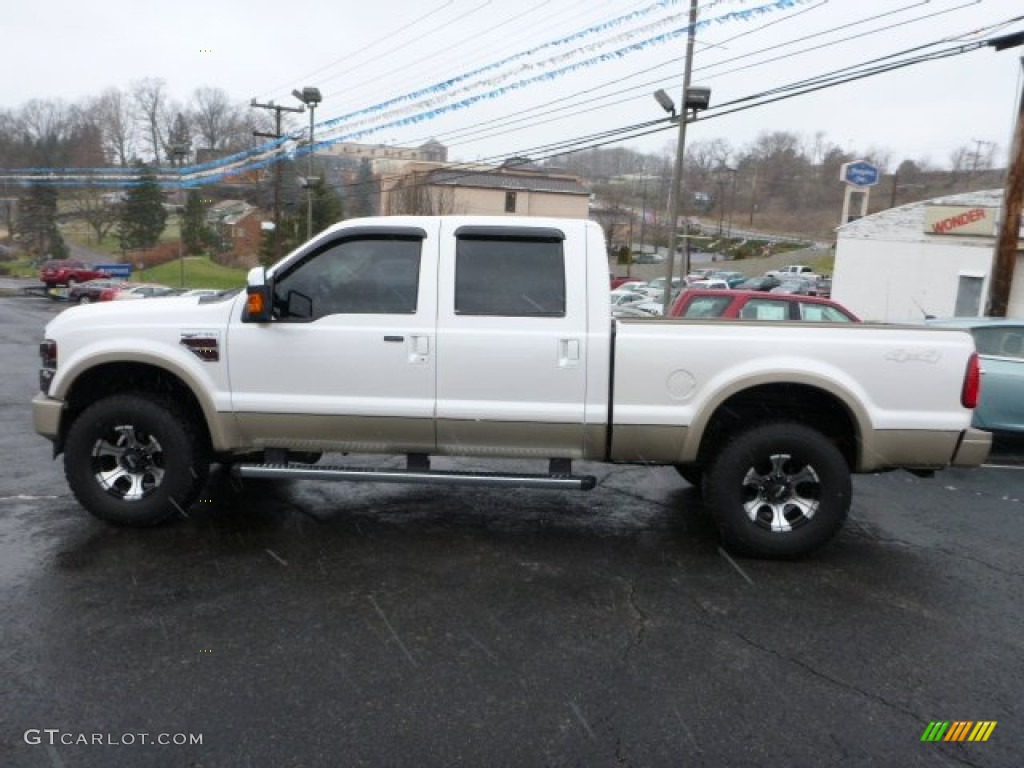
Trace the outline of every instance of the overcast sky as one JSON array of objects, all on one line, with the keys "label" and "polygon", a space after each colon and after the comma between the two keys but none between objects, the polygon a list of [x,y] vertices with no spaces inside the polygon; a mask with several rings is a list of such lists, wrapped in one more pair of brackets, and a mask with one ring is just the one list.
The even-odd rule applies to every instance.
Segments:
[{"label": "overcast sky", "polygon": [[[351,114],[348,124],[318,128],[318,139],[359,133],[360,142],[415,145],[435,136],[450,147],[450,158],[497,160],[509,155],[545,155],[544,146],[665,116],[650,94],[662,87],[679,100],[686,36],[670,34],[684,26],[689,1],[597,0],[328,0],[51,0],[45,2],[7,2],[0,17],[5,73],[0,106],[14,109],[33,97],[77,101],[146,77],[165,79],[170,96],[185,103],[196,86],[220,87],[239,102],[273,99],[282,104],[298,104],[289,91],[310,84],[325,94],[316,122]],[[995,29],[989,27],[1024,14],[1023,0],[704,0],[699,18],[710,23],[698,31],[693,83],[711,86],[713,104],[721,104],[845,67],[945,40],[921,52],[947,49],[992,35],[1024,30],[1022,21]],[[890,149],[894,164],[907,157],[947,166],[950,151],[963,144],[998,143],[997,164],[1005,162],[1021,81],[1022,47],[997,53],[987,48],[701,122],[690,127],[689,140],[723,138],[740,148],[765,131],[787,130],[811,137],[819,130],[843,148],[862,153],[875,146]],[[643,151],[661,151],[674,142],[673,131],[622,142]],[[377,110],[373,106],[415,92],[423,94]],[[437,84],[465,75],[454,88]]]}]

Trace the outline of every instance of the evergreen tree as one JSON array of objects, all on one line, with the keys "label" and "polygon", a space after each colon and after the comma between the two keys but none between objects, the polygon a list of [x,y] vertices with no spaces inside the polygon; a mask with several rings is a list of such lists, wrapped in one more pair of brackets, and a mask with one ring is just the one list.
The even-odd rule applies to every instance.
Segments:
[{"label": "evergreen tree", "polygon": [[369,158],[361,158],[356,180],[347,199],[350,204],[350,212],[352,217],[370,216],[374,215],[376,211],[375,199],[376,187]]},{"label": "evergreen tree", "polygon": [[38,256],[42,257],[53,253],[56,240],[63,244],[56,226],[57,198],[57,190],[49,186],[38,185],[30,188],[28,193],[20,202],[17,229],[23,235],[31,250]]},{"label": "evergreen tree", "polygon": [[319,177],[312,188],[313,195],[312,214],[312,234],[315,235],[332,225],[342,220],[343,216],[343,206],[340,198],[331,187],[326,184],[323,179]]},{"label": "evergreen tree", "polygon": [[156,244],[166,225],[167,212],[164,207],[164,196],[151,170],[144,164],[138,162],[139,176],[139,183],[130,189],[121,207],[118,231],[119,242],[123,251],[149,248]]},{"label": "evergreen tree", "polygon": [[186,252],[191,255],[196,255],[202,252],[206,238],[204,230],[206,229],[205,210],[198,190],[190,190],[187,195],[182,222],[182,236]]},{"label": "evergreen tree", "polygon": [[[281,215],[281,255],[283,256],[298,246],[305,240],[306,224],[305,216],[291,215],[286,213]],[[275,252],[273,230],[263,230],[261,238],[259,252],[260,263],[266,266],[273,264],[277,259]]]}]

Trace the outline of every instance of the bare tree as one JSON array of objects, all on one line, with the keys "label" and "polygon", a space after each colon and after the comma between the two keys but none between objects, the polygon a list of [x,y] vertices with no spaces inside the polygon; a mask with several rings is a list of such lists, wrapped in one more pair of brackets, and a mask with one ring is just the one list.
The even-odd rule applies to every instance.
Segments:
[{"label": "bare tree", "polygon": [[136,118],[141,124],[154,162],[159,162],[164,146],[162,124],[164,118],[166,97],[165,90],[165,83],[162,79],[146,78],[136,82],[132,86],[132,98],[136,113]]},{"label": "bare tree", "polygon": [[192,123],[202,142],[210,149],[220,149],[225,147],[234,130],[233,124],[236,116],[228,95],[222,88],[201,87],[194,90],[191,101],[190,112]]},{"label": "bare tree", "polygon": [[118,88],[109,88],[90,104],[88,109],[92,119],[99,127],[102,133],[104,148],[112,160],[122,167],[127,167],[133,161],[136,132],[136,126],[132,116],[130,98]]},{"label": "bare tree", "polygon": [[414,172],[400,181],[391,191],[392,199],[392,215],[440,215],[456,213],[455,209],[454,188],[449,186],[430,185],[429,173]]},{"label": "bare tree", "polygon": [[32,146],[32,163],[45,166],[57,166],[69,164],[69,143],[78,122],[78,113],[77,109],[60,100],[32,99],[24,104],[19,111],[19,125],[26,139]]},{"label": "bare tree", "polygon": [[93,231],[97,242],[101,241],[118,221],[119,211],[116,203],[112,202],[109,196],[102,193],[94,184],[80,187],[72,188],[67,195],[73,209],[82,220],[86,222]]}]

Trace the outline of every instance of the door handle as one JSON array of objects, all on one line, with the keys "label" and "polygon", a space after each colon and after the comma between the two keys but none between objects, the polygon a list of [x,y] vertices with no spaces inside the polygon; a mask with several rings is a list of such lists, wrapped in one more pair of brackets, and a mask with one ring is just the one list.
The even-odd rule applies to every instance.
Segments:
[{"label": "door handle", "polygon": [[405,341],[404,336],[391,335],[387,335],[382,338],[386,342],[391,342],[400,343]]},{"label": "door handle", "polygon": [[560,367],[574,367],[579,363],[580,357],[580,343],[578,339],[559,339],[559,360],[558,362]]}]

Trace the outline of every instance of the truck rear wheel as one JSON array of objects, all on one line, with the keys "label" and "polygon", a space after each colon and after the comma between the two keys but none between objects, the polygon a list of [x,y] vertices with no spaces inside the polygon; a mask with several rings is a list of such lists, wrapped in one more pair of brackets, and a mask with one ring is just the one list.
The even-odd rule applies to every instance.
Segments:
[{"label": "truck rear wheel", "polygon": [[135,394],[123,394],[107,397],[86,408],[70,426],[65,444],[65,472],[69,485],[78,501],[93,515],[110,523],[129,526],[151,526],[165,521],[184,511],[193,502],[205,483],[209,470],[208,451],[192,419],[169,398]]},{"label": "truck rear wheel", "polygon": [[835,444],[819,432],[804,425],[790,422],[775,422],[754,427],[722,443],[721,450],[705,476],[704,493],[720,530],[723,542],[730,550],[743,555],[772,558],[798,557],[807,554],[830,540],[845,523],[852,497],[849,466]]},{"label": "truck rear wheel", "polygon": [[676,464],[674,467],[677,473],[688,483],[696,489],[698,493],[702,491],[703,479],[703,469],[700,465],[694,464]]}]

